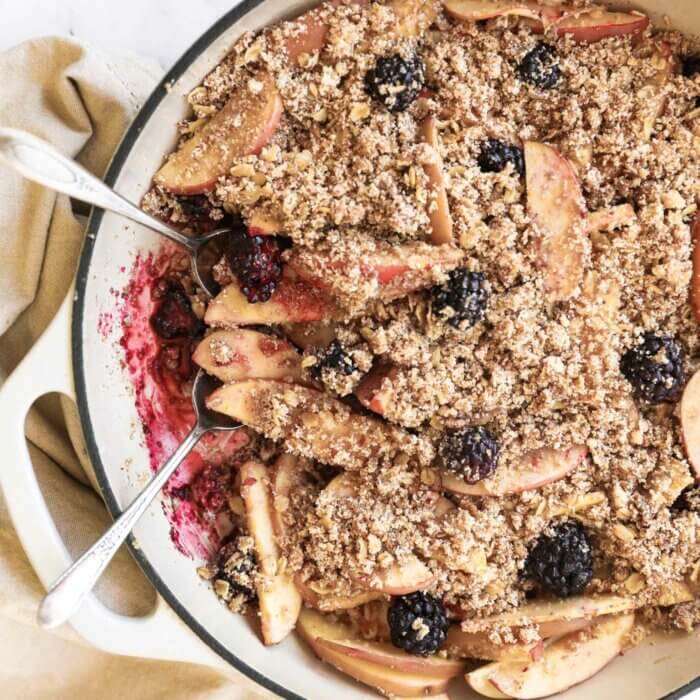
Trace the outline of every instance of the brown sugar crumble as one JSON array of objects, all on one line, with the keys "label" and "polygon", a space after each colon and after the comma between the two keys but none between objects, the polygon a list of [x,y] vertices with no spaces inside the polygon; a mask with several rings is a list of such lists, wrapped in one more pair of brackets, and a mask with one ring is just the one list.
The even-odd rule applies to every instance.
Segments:
[{"label": "brown sugar crumble", "polygon": [[[569,35],[537,34],[523,18],[503,16],[480,22],[457,21],[440,8],[413,34],[402,31],[391,3],[325,5],[314,12],[328,30],[323,48],[289,59],[289,42],[302,30],[290,23],[243,35],[218,67],[188,96],[194,116],[179,126],[184,144],[205,127],[235,94],[260,95],[265,76],[271,76],[285,108],[273,136],[254,154],[236,155],[193,210],[192,195],[173,194],[157,182],[144,199],[145,209],[191,232],[241,219],[252,236],[274,232],[288,239],[281,285],[304,279],[325,302],[332,298],[333,313],[265,317],[298,356],[298,380],[292,384],[272,375],[253,375],[243,388],[247,424],[273,442],[257,457],[272,466],[283,451],[296,455],[294,488],[275,501],[283,527],[277,538],[285,566],[319,610],[334,611],[366,639],[387,639],[385,577],[418,561],[431,574],[428,589],[468,631],[485,630],[492,645],[523,645],[539,640],[536,623],[502,624],[498,616],[547,596],[528,570],[529,551],[560,522],[575,520],[583,526],[592,548],[592,574],[584,595],[624,597],[644,625],[691,630],[700,620],[695,593],[700,583],[700,513],[677,401],[640,401],[634,381],[620,370],[622,358],[648,335],[673,340],[682,351],[684,380],[691,377],[699,359],[700,337],[689,295],[693,273],[692,225],[700,192],[700,79],[684,76],[679,63],[693,48],[679,33],[651,30],[582,44]],[[498,172],[485,171],[480,156],[489,138],[514,146],[544,143],[569,161],[585,213],[574,232],[580,243],[574,293],[554,300],[543,270],[542,227],[529,202],[528,179],[511,160]],[[468,489],[452,488],[435,457],[445,433],[483,426],[498,440],[498,462],[491,476]],[[405,111],[388,110],[368,93],[365,77],[381,56],[421,57],[426,87]],[[557,477],[523,490],[511,486],[525,455],[533,455],[532,469],[579,445],[585,456]],[[559,82],[550,90],[523,81],[520,64],[543,40],[555,50]],[[453,244],[440,249],[430,241],[437,198],[428,168],[440,160],[452,224]],[[458,322],[450,285],[480,285],[485,290],[477,321]],[[218,339],[209,344],[215,366],[231,366],[237,349]],[[440,137],[437,147],[424,141],[420,126],[433,117]],[[214,272],[222,286],[238,284],[224,257]],[[369,592],[377,595],[347,609],[337,603]],[[234,609],[230,583],[216,591]],[[659,367],[673,362],[665,350],[654,356]],[[239,519],[244,542],[252,548],[247,525]],[[217,398],[211,405],[224,411],[227,399]]]}]

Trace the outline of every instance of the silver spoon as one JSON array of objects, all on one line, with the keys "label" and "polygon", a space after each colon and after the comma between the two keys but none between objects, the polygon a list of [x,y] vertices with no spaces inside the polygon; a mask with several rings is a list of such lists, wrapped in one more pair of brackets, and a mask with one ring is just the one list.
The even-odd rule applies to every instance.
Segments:
[{"label": "silver spoon", "polygon": [[[64,156],[48,143],[24,131],[0,127],[0,162],[12,167],[26,178],[76,199],[123,216],[156,232],[185,247],[190,253],[194,278],[211,298],[218,293],[219,287],[212,277],[211,268],[220,256],[203,254],[205,250],[212,252],[212,248],[217,247],[222,253],[225,237],[231,229],[218,229],[200,237],[190,237],[149,215],[114,191],[74,161]],[[215,240],[219,242],[219,246],[210,246]]]},{"label": "silver spoon", "polygon": [[39,607],[38,622],[42,627],[51,628],[66,622],[95,584],[146,509],[184,459],[205,434],[212,431],[230,431],[241,429],[242,425],[223,415],[209,410],[206,406],[205,400],[220,384],[200,369],[195,378],[192,391],[192,398],[196,419],[195,425],[172,456],[152,478],[143,490],[117,519],[104,535],[53,583]]}]

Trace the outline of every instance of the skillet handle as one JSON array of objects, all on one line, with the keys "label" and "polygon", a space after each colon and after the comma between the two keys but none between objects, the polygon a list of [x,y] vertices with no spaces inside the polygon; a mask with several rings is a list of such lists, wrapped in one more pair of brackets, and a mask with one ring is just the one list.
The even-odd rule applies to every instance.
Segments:
[{"label": "skillet handle", "polygon": [[[56,317],[22,362],[0,388],[0,423],[3,429],[3,458],[0,467],[0,484],[16,531],[36,573],[46,588],[62,574],[73,562],[52,519],[39,487],[27,447],[24,431],[25,418],[34,401],[42,395],[52,392],[62,393],[75,401],[70,343],[72,311],[75,290],[71,287]],[[190,662],[225,667],[225,662],[194,635],[161,598],[157,597],[156,606],[148,616],[135,618],[117,614],[105,606],[94,594],[90,594],[69,622],[80,636],[98,648],[110,653],[156,659]]]}]

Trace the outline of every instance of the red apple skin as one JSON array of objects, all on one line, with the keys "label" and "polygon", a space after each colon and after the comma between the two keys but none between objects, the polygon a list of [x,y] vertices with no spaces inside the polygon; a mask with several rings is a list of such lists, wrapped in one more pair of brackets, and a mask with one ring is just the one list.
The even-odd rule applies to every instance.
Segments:
[{"label": "red apple skin", "polygon": [[581,462],[589,454],[586,446],[574,446],[565,451],[544,448],[525,454],[519,464],[512,467],[508,472],[499,474],[496,482],[492,485],[488,479],[471,485],[447,471],[442,473],[442,485],[445,490],[468,495],[486,497],[520,493],[530,490],[534,490],[565,477],[579,466]]},{"label": "red apple skin", "polygon": [[695,474],[696,478],[700,478],[700,371],[695,373],[686,386],[683,393],[680,404],[680,411],[683,439],[687,456]]},{"label": "red apple skin", "polygon": [[549,26],[558,20],[562,14],[562,8],[555,6],[545,6],[535,1],[524,0],[518,1],[502,0],[495,2],[487,0],[445,0],[444,6],[447,13],[456,19],[468,21],[481,21],[504,15],[515,15],[528,18],[540,23],[541,27]]},{"label": "red apple skin", "polygon": [[692,256],[693,268],[690,293],[692,306],[696,320],[700,323],[700,213],[697,213],[692,224],[691,233],[694,247]]},{"label": "red apple skin", "polygon": [[[288,56],[291,62],[297,63],[300,55],[309,54],[322,49],[325,45],[328,33],[328,28],[323,22],[316,8],[287,24],[290,30],[294,32],[293,36],[289,36],[285,43]],[[367,5],[370,0],[351,0],[347,3],[343,0],[329,0],[321,6],[339,6],[343,4],[350,4],[362,6]]]},{"label": "red apple skin", "polygon": [[210,326],[222,328],[232,328],[248,325],[273,325],[289,323],[303,323],[320,321],[333,318],[338,312],[329,296],[307,283],[283,278],[269,301],[253,304],[249,303],[235,282],[220,292],[209,306],[205,315],[205,322]]},{"label": "red apple skin", "polygon": [[221,176],[227,173],[236,158],[259,153],[270,140],[279,126],[284,110],[283,104],[272,77],[267,74],[260,74],[255,78],[264,85],[260,94],[253,96],[246,87],[244,93],[237,91],[214,117],[178,149],[159,170],[154,179],[155,183],[172,193],[184,195],[200,194],[211,190]]},{"label": "red apple skin", "polygon": [[605,38],[635,34],[642,32],[648,27],[650,22],[649,18],[641,13],[611,12],[599,9],[595,9],[587,12],[566,15],[556,24],[555,29],[558,36],[570,35],[575,41],[582,43],[594,43]]},{"label": "red apple skin", "polygon": [[377,366],[370,371],[362,380],[356,389],[355,393],[359,401],[367,408],[380,415],[384,415],[391,398],[392,393],[390,387],[392,382],[398,374],[398,369],[391,366]]}]

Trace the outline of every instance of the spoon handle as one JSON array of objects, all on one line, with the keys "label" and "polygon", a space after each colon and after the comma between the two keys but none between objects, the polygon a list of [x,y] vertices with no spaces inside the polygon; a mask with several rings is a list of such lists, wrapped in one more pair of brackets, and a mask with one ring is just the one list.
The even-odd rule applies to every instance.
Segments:
[{"label": "spoon handle", "polygon": [[198,423],[184,440],[171,457],[152,478],[144,489],[115,521],[103,536],[54,582],[41,603],[38,613],[38,622],[42,627],[51,628],[66,622],[79,605],[84,597],[90,592],[105,569],[151,502],[160,491],[169,478],[207,430]]},{"label": "spoon handle", "polygon": [[148,214],[118,194],[74,161],[64,156],[48,143],[24,131],[7,128],[0,128],[0,162],[13,168],[26,178],[76,199],[123,216],[147,227],[194,251],[196,247],[190,238]]}]

